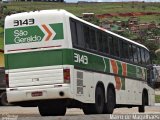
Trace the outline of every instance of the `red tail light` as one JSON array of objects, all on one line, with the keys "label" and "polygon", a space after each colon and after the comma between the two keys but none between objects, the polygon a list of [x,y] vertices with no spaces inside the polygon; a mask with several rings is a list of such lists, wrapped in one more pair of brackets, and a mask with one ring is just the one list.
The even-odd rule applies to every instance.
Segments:
[{"label": "red tail light", "polygon": [[5,74],[6,86],[8,89],[9,85],[9,78],[8,74]]},{"label": "red tail light", "polygon": [[64,79],[64,83],[70,83],[70,69],[64,69],[63,71]]}]

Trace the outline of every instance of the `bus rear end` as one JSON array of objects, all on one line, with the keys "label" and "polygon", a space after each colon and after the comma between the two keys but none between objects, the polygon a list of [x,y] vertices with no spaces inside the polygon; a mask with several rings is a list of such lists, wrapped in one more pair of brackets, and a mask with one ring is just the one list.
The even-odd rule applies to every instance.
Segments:
[{"label": "bus rear end", "polygon": [[[51,10],[47,11],[40,11],[25,13],[21,13],[12,15],[6,17],[5,22],[5,60],[6,78],[8,79],[7,98],[10,103],[14,104],[18,104],[24,106],[29,103],[40,102],[44,100],[63,99],[71,97],[71,93],[70,82],[71,78],[70,75],[71,73],[70,66],[64,65],[64,60],[65,56],[64,52],[69,45],[69,42],[67,42],[67,37],[65,21],[66,21],[65,12],[61,10]],[[36,106],[37,104],[33,104]]]}]

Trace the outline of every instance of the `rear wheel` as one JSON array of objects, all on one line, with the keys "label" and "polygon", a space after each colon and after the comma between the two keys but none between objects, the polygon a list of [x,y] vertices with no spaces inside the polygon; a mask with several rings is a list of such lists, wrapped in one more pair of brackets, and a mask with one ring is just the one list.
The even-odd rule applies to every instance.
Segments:
[{"label": "rear wheel", "polygon": [[111,114],[113,113],[116,103],[116,101],[114,89],[110,88],[108,88],[107,93],[107,103],[105,105],[104,109],[104,113]]},{"label": "rear wheel", "polygon": [[1,103],[3,106],[7,106],[11,104],[8,103],[6,92],[3,92],[1,95]]},{"label": "rear wheel", "polygon": [[83,110],[84,114],[102,114],[103,112],[104,107],[105,99],[104,93],[102,88],[98,86],[96,89],[95,96],[95,104],[88,104],[84,106]]},{"label": "rear wheel", "polygon": [[58,104],[50,104],[46,105],[42,105],[38,106],[39,112],[41,116],[64,116],[66,112],[66,107],[64,105]]}]

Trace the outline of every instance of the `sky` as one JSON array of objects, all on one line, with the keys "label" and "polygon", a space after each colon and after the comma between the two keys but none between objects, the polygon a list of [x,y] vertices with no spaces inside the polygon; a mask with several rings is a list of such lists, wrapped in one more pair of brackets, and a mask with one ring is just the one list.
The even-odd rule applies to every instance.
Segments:
[{"label": "sky", "polygon": [[95,2],[116,2],[129,1],[139,1],[152,2],[160,2],[160,0],[64,0],[67,2],[73,2],[82,1]]}]

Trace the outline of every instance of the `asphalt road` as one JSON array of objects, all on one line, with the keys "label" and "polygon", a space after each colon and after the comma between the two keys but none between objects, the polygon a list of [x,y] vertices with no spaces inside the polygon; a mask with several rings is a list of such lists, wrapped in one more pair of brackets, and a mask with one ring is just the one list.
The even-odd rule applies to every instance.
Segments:
[{"label": "asphalt road", "polygon": [[138,113],[138,108],[119,108],[115,109],[113,115],[84,115],[83,111],[80,109],[68,109],[65,116],[49,117],[42,117],[40,116],[37,108],[30,107],[26,108],[14,106],[2,107],[1,105],[0,110],[0,120],[2,119],[3,120],[125,120],[123,119],[128,120],[132,119],[135,120],[160,120],[160,104],[155,104],[157,105],[153,106],[146,107],[146,112],[142,114],[143,113]]}]

